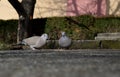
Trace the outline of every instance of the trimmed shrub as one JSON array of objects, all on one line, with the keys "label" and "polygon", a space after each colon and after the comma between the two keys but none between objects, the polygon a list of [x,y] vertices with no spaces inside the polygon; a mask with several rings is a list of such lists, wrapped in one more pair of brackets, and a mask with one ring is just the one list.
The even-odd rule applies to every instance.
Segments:
[{"label": "trimmed shrub", "polygon": [[[43,32],[48,33],[49,35],[49,39],[54,40],[59,39],[59,38],[61,35],[61,31],[65,31],[67,35],[73,39],[74,40],[87,40],[85,39],[89,40],[93,40],[94,38],[97,34],[97,33],[108,32],[120,32],[120,21],[119,17],[112,17],[100,18],[96,18],[92,16],[86,15],[82,15],[84,16],[72,17],[56,17],[41,19],[34,19],[34,21],[32,24],[33,24],[34,32],[32,33],[35,33],[40,32],[37,34],[39,35],[39,33]],[[18,21],[16,20],[8,20],[6,21],[0,20],[0,41],[3,41],[9,43],[15,43],[16,41],[17,31],[17,27]],[[37,24],[36,24],[33,23],[36,22],[34,23],[41,22]],[[37,26],[41,26],[42,27],[37,27]]]}]

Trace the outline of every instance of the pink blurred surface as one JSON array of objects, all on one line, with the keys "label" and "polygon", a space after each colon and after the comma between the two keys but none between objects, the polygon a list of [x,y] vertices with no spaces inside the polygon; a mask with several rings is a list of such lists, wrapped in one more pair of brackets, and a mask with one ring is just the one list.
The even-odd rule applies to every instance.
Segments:
[{"label": "pink blurred surface", "polygon": [[67,16],[71,16],[82,15],[87,14],[97,16],[102,16],[106,15],[106,0],[68,0],[67,5]]}]

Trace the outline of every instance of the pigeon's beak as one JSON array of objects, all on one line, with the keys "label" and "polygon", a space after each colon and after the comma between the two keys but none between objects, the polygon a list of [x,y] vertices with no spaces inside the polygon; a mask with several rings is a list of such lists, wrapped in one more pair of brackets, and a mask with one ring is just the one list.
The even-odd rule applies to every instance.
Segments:
[{"label": "pigeon's beak", "polygon": [[49,40],[49,38],[46,39]]}]

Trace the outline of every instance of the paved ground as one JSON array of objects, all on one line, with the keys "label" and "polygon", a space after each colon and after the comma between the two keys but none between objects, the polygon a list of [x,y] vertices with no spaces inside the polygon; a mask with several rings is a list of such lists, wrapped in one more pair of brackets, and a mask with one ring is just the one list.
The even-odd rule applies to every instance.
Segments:
[{"label": "paved ground", "polygon": [[0,51],[0,77],[120,77],[120,50],[70,50],[72,51],[67,50],[63,51],[64,50],[48,50],[32,51],[28,50],[24,51],[19,51],[15,50],[17,51]]}]

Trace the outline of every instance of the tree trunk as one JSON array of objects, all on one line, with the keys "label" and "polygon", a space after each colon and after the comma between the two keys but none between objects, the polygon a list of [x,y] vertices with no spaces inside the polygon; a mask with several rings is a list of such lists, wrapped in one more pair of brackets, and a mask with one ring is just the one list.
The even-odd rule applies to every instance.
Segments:
[{"label": "tree trunk", "polygon": [[20,43],[24,38],[32,36],[31,27],[30,21],[33,19],[34,8],[35,6],[36,0],[22,0],[21,4],[18,0],[8,0],[15,9],[17,12],[19,16],[18,25],[17,41],[17,43]]}]

